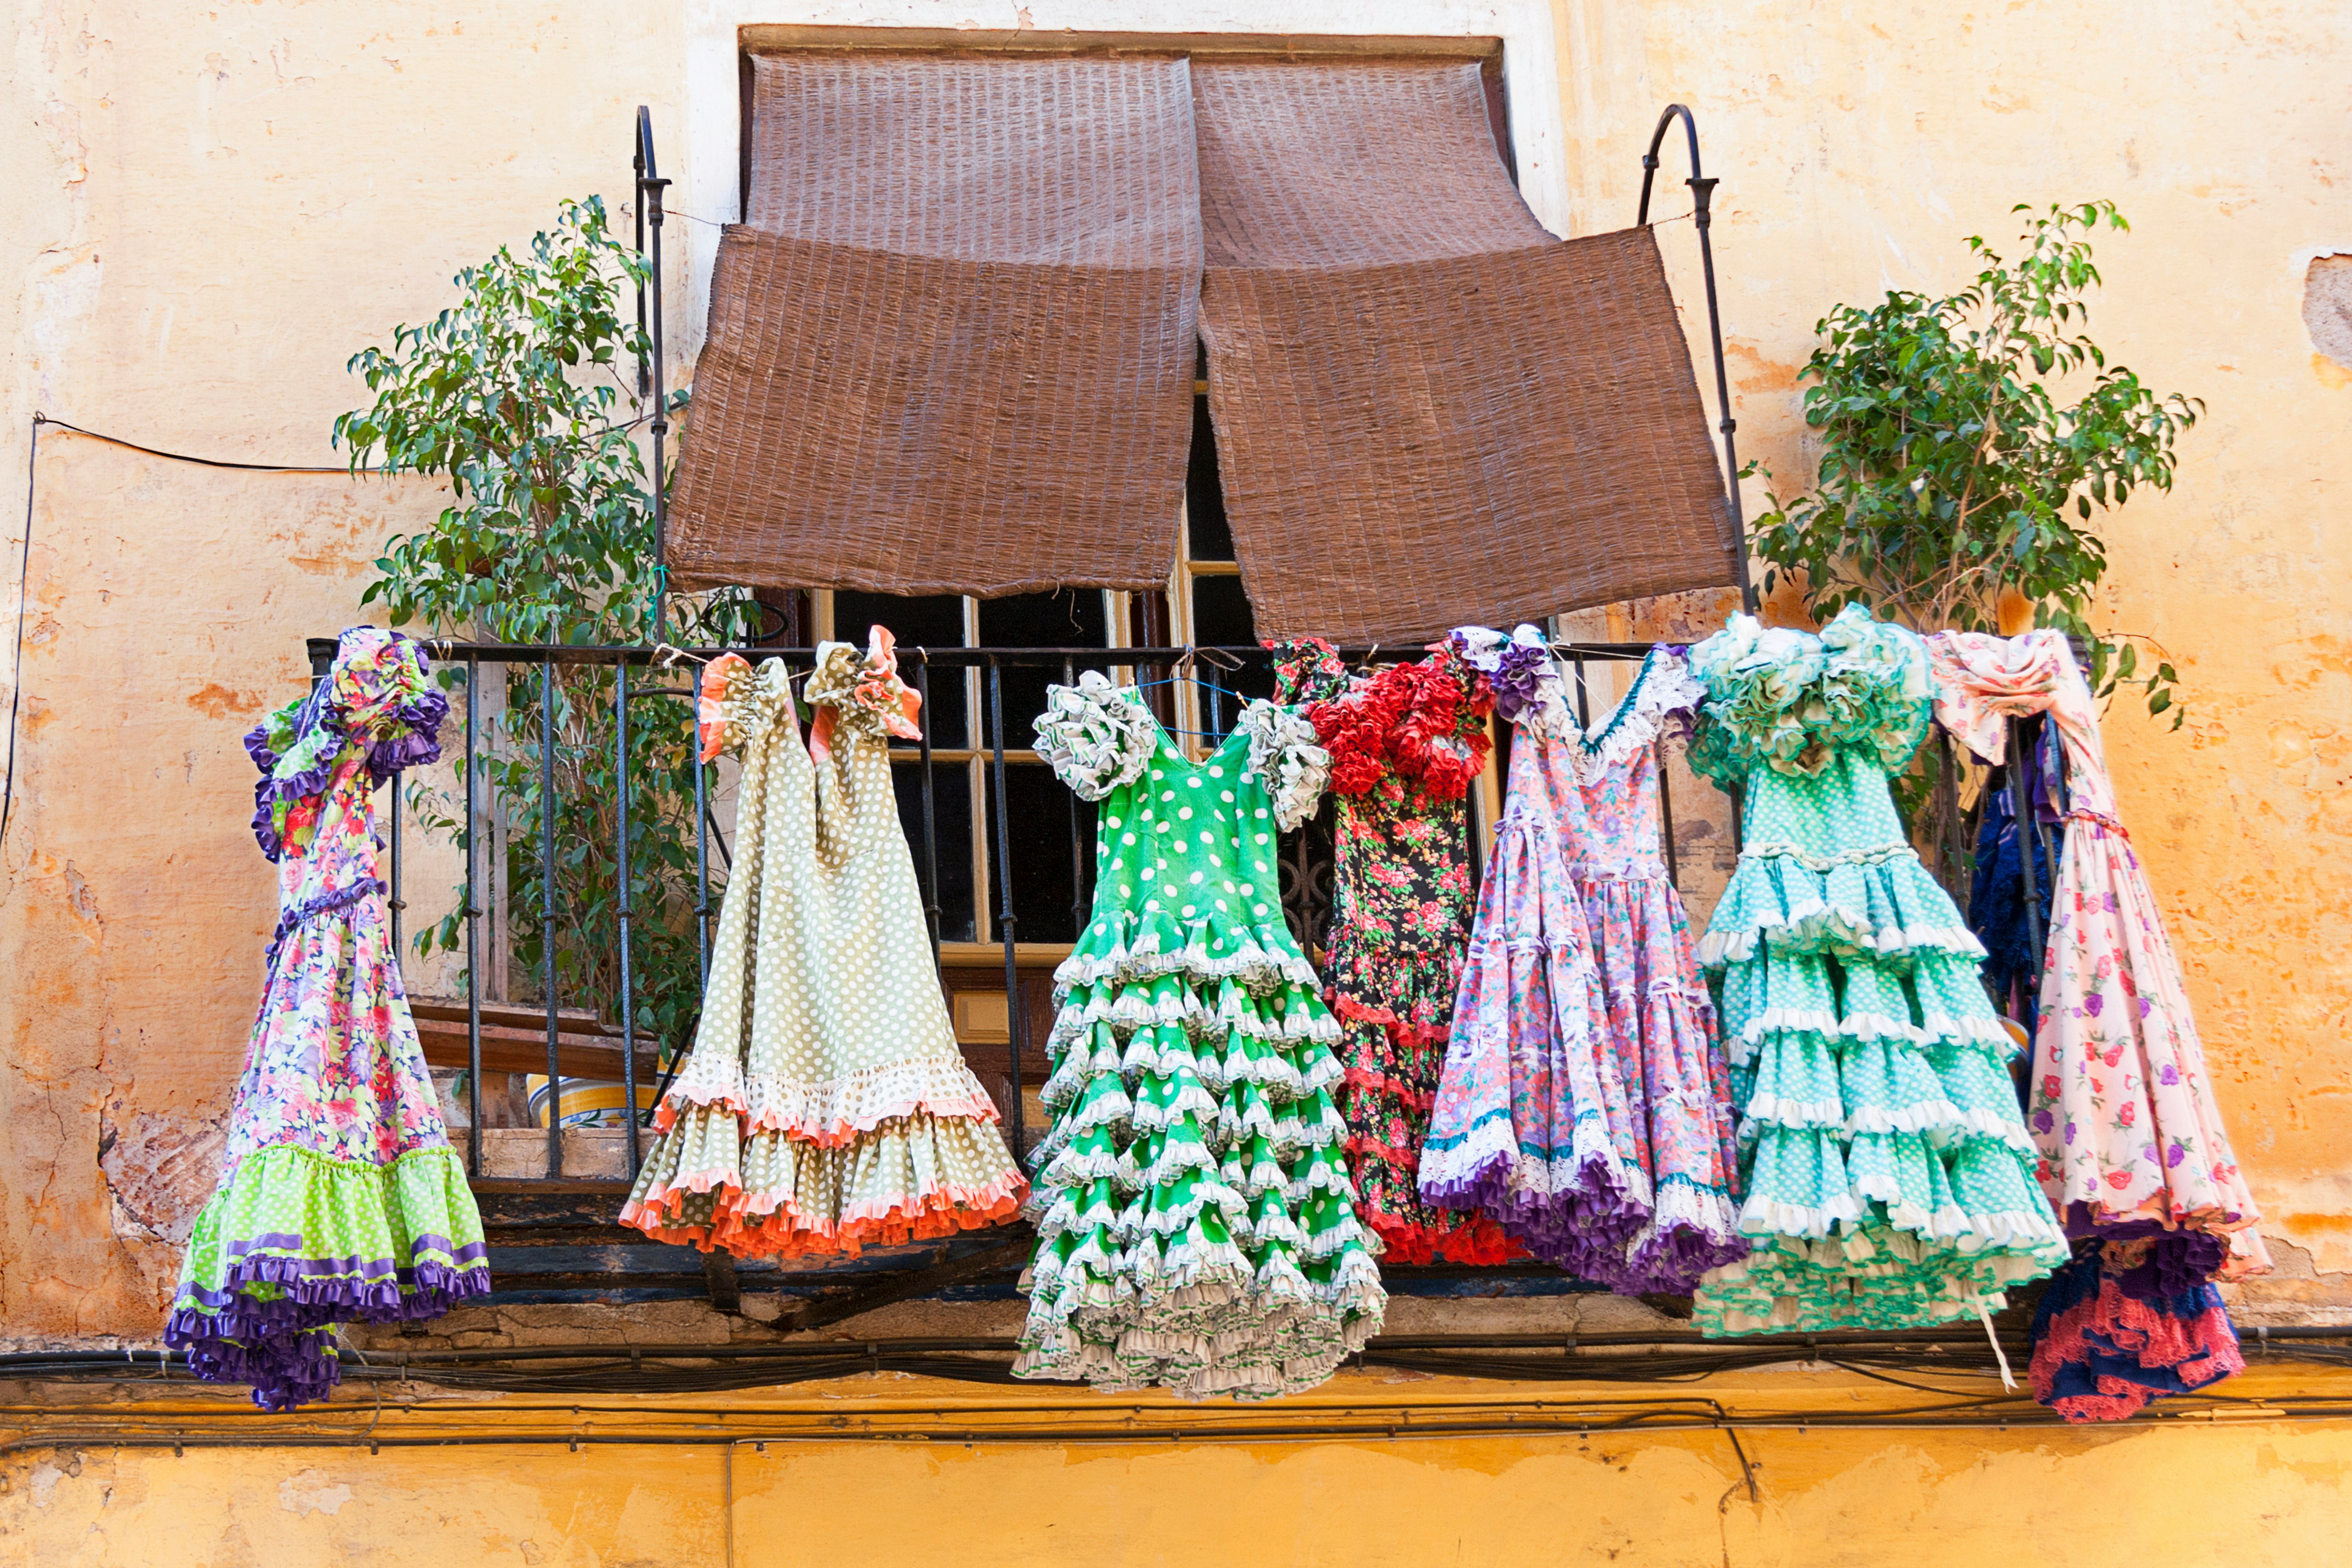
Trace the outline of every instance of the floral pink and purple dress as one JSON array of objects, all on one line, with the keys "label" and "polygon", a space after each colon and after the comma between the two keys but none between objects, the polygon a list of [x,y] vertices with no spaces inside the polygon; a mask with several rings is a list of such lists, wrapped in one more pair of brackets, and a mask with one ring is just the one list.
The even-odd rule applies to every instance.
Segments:
[{"label": "floral pink and purple dress", "polygon": [[2047,712],[2065,753],[2068,804],[2051,926],[2042,960],[2027,1114],[2042,1185],[2083,1253],[2052,1287],[2036,1326],[2033,1372],[2037,1393],[2073,1420],[2120,1419],[2157,1394],[2195,1389],[2240,1369],[2235,1336],[2211,1282],[2266,1272],[2271,1261],[2255,1227],[2260,1213],[2233,1152],[2208,1074],[2184,983],[2152,892],[2121,822],[2098,731],[2096,701],[2062,632],[2042,629],[2009,639],[1967,632],[1929,637],[1938,720],[1972,752],[1990,763],[2005,759],[2008,719]]},{"label": "floral pink and purple dress", "polygon": [[1419,1172],[1423,1195],[1434,1205],[1486,1211],[1537,1256],[1620,1292],[1687,1292],[1702,1273],[1747,1252],[1735,1221],[1736,1173],[1728,1073],[1685,916],[1662,858],[1654,744],[1665,721],[1701,699],[1679,653],[1660,648],[1644,662],[1613,714],[1588,734],[1569,707],[1560,668],[1534,626],[1509,637],[1478,627],[1454,634],[1461,657],[1486,674],[1500,715],[1517,726],[1505,805],[1460,987],[1442,1084]]},{"label": "floral pink and purple dress", "polygon": [[250,1384],[256,1404],[275,1411],[326,1397],[337,1382],[336,1324],[426,1319],[490,1288],[481,1226],[461,1160],[451,1148],[400,979],[372,818],[373,792],[402,769],[434,762],[447,700],[432,684],[423,649],[402,635],[363,626],[342,633],[330,673],[308,699],[273,714],[245,741],[260,771],[254,828],[265,855],[278,865],[280,916],[266,960],[268,982],[230,1113],[222,1180],[195,1223],[164,1338],[201,1379]]}]

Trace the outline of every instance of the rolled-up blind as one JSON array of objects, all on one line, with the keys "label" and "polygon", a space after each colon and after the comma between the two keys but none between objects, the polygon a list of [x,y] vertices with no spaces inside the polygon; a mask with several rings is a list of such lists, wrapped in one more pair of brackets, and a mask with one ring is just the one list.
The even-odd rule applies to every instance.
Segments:
[{"label": "rolled-up blind", "polygon": [[863,57],[755,58],[749,222],[725,230],[713,275],[711,316],[683,436],[667,560],[680,585],[833,586],[897,594],[1004,595],[1068,585],[1158,587],[1169,573],[1190,435],[1202,250],[1191,90],[1185,60],[980,60]]},{"label": "rolled-up blind", "polygon": [[1560,242],[1544,231],[1517,195],[1498,155],[1475,63],[1232,64],[1196,60],[1192,72],[1206,260],[1202,318],[1225,509],[1260,634],[1318,635],[1344,644],[1415,643],[1470,620],[1492,624],[1736,580],[1736,539],[1683,335],[1651,233],[1643,228]]}]

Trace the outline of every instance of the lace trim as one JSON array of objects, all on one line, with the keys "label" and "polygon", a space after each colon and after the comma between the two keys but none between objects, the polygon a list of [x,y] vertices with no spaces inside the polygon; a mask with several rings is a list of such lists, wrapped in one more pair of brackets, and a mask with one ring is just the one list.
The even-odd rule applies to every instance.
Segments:
[{"label": "lace trim", "polygon": [[936,1119],[997,1122],[999,1112],[961,1057],[916,1058],[883,1064],[824,1082],[795,1082],[767,1075],[748,1079],[730,1053],[695,1054],[656,1112],[655,1131],[667,1134],[684,1113],[698,1110],[727,1110],[740,1120],[742,1137],[771,1130],[824,1148],[852,1143],[887,1121],[926,1112]]}]

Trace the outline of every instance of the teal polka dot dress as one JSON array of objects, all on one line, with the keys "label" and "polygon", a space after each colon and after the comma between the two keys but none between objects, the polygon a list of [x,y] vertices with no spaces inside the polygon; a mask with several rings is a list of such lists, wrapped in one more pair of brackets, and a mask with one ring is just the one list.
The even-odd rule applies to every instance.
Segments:
[{"label": "teal polka dot dress", "polygon": [[1983,950],[1906,841],[1886,783],[1925,739],[1931,708],[1927,652],[1917,637],[1850,605],[1820,635],[1765,627],[1744,615],[1693,651],[1692,668],[1708,689],[1692,764],[1722,784],[1744,788],[1742,858],[1699,949],[1721,1011],[1739,1116],[1740,1227],[1753,1244],[1749,1258],[1709,1272],[1696,1290],[1695,1318],[1706,1333],[1916,1327],[2001,1308],[2005,1290],[2065,1262],[2069,1251],[2033,1179],[2033,1153],[2004,1064],[2011,1047],[1978,977]]},{"label": "teal polka dot dress", "polygon": [[1042,1093],[1055,1117],[1032,1201],[1041,1237],[1025,1286],[1032,1298],[1016,1375],[1084,1380],[1103,1390],[1166,1386],[1185,1396],[1268,1397],[1317,1385],[1378,1329],[1386,1302],[1344,1160],[1345,1125],[1333,1100],[1338,1027],[1280,911],[1276,837],[1314,809],[1330,763],[1301,713],[1253,702],[1235,732],[1204,760],[1192,762],[1168,739],[1137,693],[1090,672],[1075,687],[1055,687],[1037,725],[1039,752],[1083,798],[1098,801],[1094,917],[1057,973],[1052,1074]]}]

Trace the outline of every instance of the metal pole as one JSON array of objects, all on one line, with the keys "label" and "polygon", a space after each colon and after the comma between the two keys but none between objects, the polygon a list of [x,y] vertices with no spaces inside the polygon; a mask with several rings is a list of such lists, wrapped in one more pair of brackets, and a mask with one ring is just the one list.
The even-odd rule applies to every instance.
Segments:
[{"label": "metal pole", "polygon": [[919,739],[919,784],[923,837],[922,889],[927,927],[936,970],[940,961],[941,909],[940,900],[931,732],[937,717],[931,707],[928,650],[918,647],[917,685],[922,719]]},{"label": "metal pole", "polygon": [[481,1091],[482,1055],[479,962],[478,839],[479,817],[477,763],[479,660],[467,656],[463,762],[466,820],[465,921],[467,947],[469,1121],[467,1149],[468,1176],[479,1177],[481,1162]]},{"label": "metal pole", "polygon": [[628,664],[624,660],[615,665],[614,714],[616,735],[616,853],[618,892],[618,958],[623,1051],[623,1084],[628,1142],[628,1168],[633,1181],[639,1170],[639,1118],[635,1091],[633,975],[632,972],[633,884],[630,847],[630,753],[628,741]]},{"label": "metal pole", "polygon": [[[1072,887],[1072,935],[1074,942],[1085,933],[1089,921],[1092,890],[1088,879],[1081,816],[1082,804],[1075,791],[1065,791],[1068,800]],[[1065,658],[1063,669],[1065,686],[1076,686],[1075,661]]]},{"label": "metal pole", "polygon": [[1675,836],[1674,816],[1668,773],[1668,755],[1663,733],[1653,744],[1661,819],[1661,844],[1670,883],[1679,888],[1678,863]]},{"label": "metal pole", "polygon": [[1025,1047],[1026,1019],[1020,990],[1013,887],[1009,860],[1008,805],[1003,721],[1002,668],[992,655],[987,663],[987,684],[990,713],[994,786],[993,811],[1000,901],[999,927],[1003,951],[1006,978],[1012,1147],[1015,1159],[1026,1169],[1024,1143],[1023,1053]]},{"label": "metal pole", "polygon": [[1721,435],[1727,475],[1727,496],[1736,541],[1734,564],[1743,608],[1753,615],[1759,604],[1750,574],[1735,438],[1736,423],[1731,411],[1711,241],[1711,199],[1718,180],[1703,176],[1695,118],[1686,105],[1672,103],[1662,112],[1643,161],[1643,174],[1636,226],[1647,226],[1654,177],[1659,166],[1659,151],[1672,121],[1678,116],[1685,127],[1691,174],[1685,183],[1694,194],[1694,220],[1700,246],[1720,420],[1717,426]]},{"label": "metal pole", "polygon": [[554,738],[556,665],[551,658],[542,662],[541,729],[540,740],[541,797],[540,807],[541,850],[543,974],[548,1089],[547,1179],[560,1179],[562,1171],[561,1070],[559,1043],[558,934],[557,931]]},{"label": "metal pole", "polygon": [[386,901],[390,922],[392,962],[396,970],[402,962],[404,900],[403,897],[403,849],[401,826],[402,773],[395,769],[387,782],[389,883]]},{"label": "metal pole", "polygon": [[653,439],[652,469],[656,566],[654,641],[667,641],[667,525],[666,440],[669,428],[667,405],[661,239],[664,221],[664,194],[669,182],[657,176],[649,108],[640,105],[638,110],[638,156],[643,169],[636,180],[639,211],[650,238],[649,276],[651,289],[651,384],[654,416],[650,425]]},{"label": "metal pole", "polygon": [[2039,840],[2025,782],[2025,770],[2032,761],[2022,745],[2022,727],[2015,717],[2005,719],[2008,744],[2007,782],[2013,818],[2013,831],[2019,853],[2028,931],[2036,960],[2035,972],[2037,988],[2046,942],[2039,903],[2038,879],[2034,865],[2034,850]]}]

